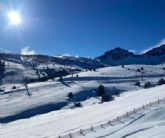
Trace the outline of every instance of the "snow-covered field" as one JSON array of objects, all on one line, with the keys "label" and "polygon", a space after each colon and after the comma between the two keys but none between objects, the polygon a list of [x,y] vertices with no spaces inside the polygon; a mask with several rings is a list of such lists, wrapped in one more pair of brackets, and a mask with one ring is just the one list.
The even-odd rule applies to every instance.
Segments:
[{"label": "snow-covered field", "polygon": [[[144,104],[146,104],[159,98],[165,97],[165,93],[164,92],[165,86],[161,86],[157,87],[145,90],[131,91],[123,94],[118,98],[114,101],[101,104],[97,104],[75,109],[65,109],[57,111],[53,111],[49,113],[32,117],[30,118],[16,121],[6,124],[1,124],[0,129],[0,136],[3,138],[8,138],[25,137],[23,138],[33,137],[37,138],[44,137],[54,137],[65,132],[70,131],[75,129],[79,129],[84,127],[88,127],[95,124],[110,120],[117,117],[115,116],[117,116],[125,113]],[[136,125],[135,128],[140,126]]]},{"label": "snow-covered field", "polygon": [[85,137],[90,138],[104,138],[102,137],[109,138],[164,138],[165,136],[165,132],[164,134],[165,128],[165,103],[162,104],[154,106],[146,109],[140,112],[135,113],[124,119],[119,120],[119,122],[117,122],[109,124],[101,125],[93,129],[93,131],[91,130],[86,133],[82,130],[83,133],[78,135],[78,133],[76,137],[81,138]]},{"label": "snow-covered field", "polygon": [[[20,137],[27,138],[56,137],[60,134],[63,134],[70,131],[86,127],[110,120],[133,109],[158,99],[159,98],[164,98],[165,96],[164,90],[165,86],[158,86],[148,89],[143,89],[144,82],[151,81],[154,85],[160,78],[164,77],[164,70],[162,69],[164,65],[150,66],[152,65],[129,65],[124,68],[120,66],[103,68],[95,71],[91,71],[78,73],[79,77],[74,76],[73,78],[70,76],[65,77],[63,83],[57,80],[38,83],[33,83],[28,85],[31,96],[29,96],[23,86],[16,90],[11,91],[9,90],[0,96],[0,119],[2,123],[0,126],[0,138],[16,138]],[[101,104],[99,98],[95,98],[97,88],[100,83],[104,85],[107,91],[111,91],[114,87],[117,91],[122,92],[119,97],[115,97],[115,100]],[[129,127],[124,127],[118,136],[116,132],[114,136],[119,137],[125,134],[126,130],[129,133],[151,126],[152,121],[147,122],[143,125],[137,123],[129,129]],[[83,107],[70,109],[71,102],[68,100],[67,96],[70,91],[75,95],[74,100],[82,103]],[[100,133],[85,135],[88,137],[97,137],[109,134],[113,131],[110,127],[104,130],[100,130]],[[144,68],[144,80],[142,80],[142,74],[136,70],[142,67]],[[135,86],[136,81],[141,81],[141,87]],[[163,114],[164,104],[160,107],[155,107],[161,109]],[[115,127],[118,129],[126,124],[122,124]],[[164,128],[161,124],[159,132]],[[125,123],[129,123],[131,120],[127,119]],[[157,122],[161,120],[157,119],[153,124]],[[153,128],[146,130],[151,132]],[[144,115],[148,111],[143,111]],[[154,106],[153,108],[150,110],[154,110]]]}]

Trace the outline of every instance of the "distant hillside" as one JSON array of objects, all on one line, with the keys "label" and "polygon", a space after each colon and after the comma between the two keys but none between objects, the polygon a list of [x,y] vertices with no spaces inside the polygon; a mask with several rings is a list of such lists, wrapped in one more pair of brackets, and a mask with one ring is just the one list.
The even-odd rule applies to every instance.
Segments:
[{"label": "distant hillside", "polygon": [[153,65],[165,63],[165,45],[161,45],[160,47],[154,48],[143,54],[139,55],[135,55],[134,53],[130,52],[127,50],[120,48],[116,48],[106,52],[102,55],[95,59],[105,64],[112,65],[117,65],[128,64],[126,65],[133,64],[144,64]]},{"label": "distant hillside", "polygon": [[25,79],[29,82],[43,81],[57,77],[63,76],[85,70],[93,70],[105,66],[98,61],[93,59],[82,57],[75,57],[63,56],[55,57],[43,55],[28,55],[12,54],[0,53],[0,68],[1,66],[0,75],[0,85],[13,84],[19,84],[24,83]]},{"label": "distant hillside", "polygon": [[93,70],[110,65],[110,66],[123,65],[138,64],[155,65],[165,63],[165,45],[161,45],[160,47],[154,48],[151,50],[145,53],[140,55],[136,55],[133,53],[118,47],[118,48],[113,49],[106,52],[102,55],[94,59],[87,58],[83,57],[61,56],[57,56],[53,57],[54,56],[40,55],[25,55],[5,53],[0,53],[0,85],[13,84],[20,84],[24,83],[25,79],[29,82],[44,81],[58,77],[63,76],[85,70]]},{"label": "distant hillside", "polygon": [[145,53],[144,55],[157,56],[165,55],[165,44],[161,45],[160,47],[154,48]]}]

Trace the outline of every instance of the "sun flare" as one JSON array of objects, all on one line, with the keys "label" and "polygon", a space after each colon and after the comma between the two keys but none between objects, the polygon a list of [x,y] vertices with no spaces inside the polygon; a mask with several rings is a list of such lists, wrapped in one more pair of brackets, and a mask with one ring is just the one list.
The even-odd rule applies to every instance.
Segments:
[{"label": "sun flare", "polygon": [[21,24],[22,23],[22,19],[20,14],[18,13],[20,12],[12,11],[7,14],[9,21],[10,24],[15,25],[16,25],[16,26]]}]

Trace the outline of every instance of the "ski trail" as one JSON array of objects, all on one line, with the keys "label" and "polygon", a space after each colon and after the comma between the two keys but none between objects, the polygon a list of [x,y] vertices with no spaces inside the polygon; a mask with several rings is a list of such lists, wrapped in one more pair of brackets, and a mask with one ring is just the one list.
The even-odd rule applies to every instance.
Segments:
[{"label": "ski trail", "polygon": [[142,114],[138,117],[129,123],[122,127],[108,134],[102,136],[96,137],[99,138],[103,138],[114,134],[118,132],[132,124],[143,117],[151,113],[161,109],[160,107],[159,109],[155,109],[145,114]]}]

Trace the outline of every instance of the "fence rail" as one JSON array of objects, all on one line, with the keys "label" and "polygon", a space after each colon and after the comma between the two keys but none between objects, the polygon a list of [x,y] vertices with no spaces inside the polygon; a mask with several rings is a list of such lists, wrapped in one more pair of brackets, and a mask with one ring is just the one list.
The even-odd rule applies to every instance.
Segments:
[{"label": "fence rail", "polygon": [[134,108],[131,110],[119,116],[117,116],[110,120],[108,120],[104,122],[93,125],[89,126],[91,127],[78,129],[62,134],[61,133],[58,137],[57,135],[57,138],[72,138],[78,136],[84,136],[92,132],[96,132],[98,128],[99,129],[102,128],[104,129],[109,126],[115,126],[112,124],[119,122],[123,121],[122,120],[127,118],[132,115],[137,113],[138,112],[142,111],[146,109],[154,106],[157,105],[161,104],[165,102],[165,98],[161,98],[163,99],[158,99],[156,100],[143,105],[136,108]]}]

